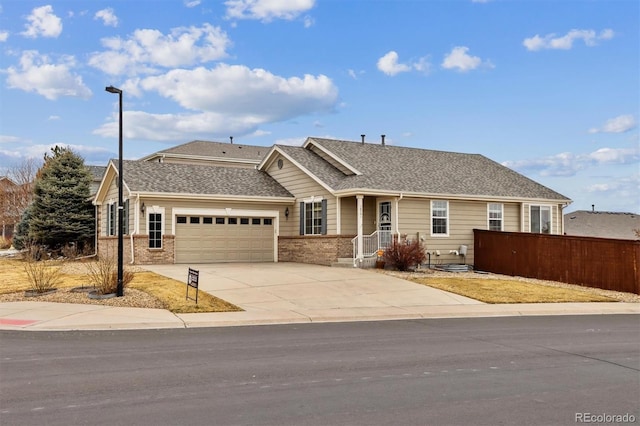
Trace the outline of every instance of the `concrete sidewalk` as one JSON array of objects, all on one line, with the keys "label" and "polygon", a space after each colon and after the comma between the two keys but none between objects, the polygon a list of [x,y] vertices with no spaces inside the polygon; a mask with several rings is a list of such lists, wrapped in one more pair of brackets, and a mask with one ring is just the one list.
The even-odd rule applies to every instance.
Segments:
[{"label": "concrete sidewalk", "polygon": [[[181,328],[294,323],[329,322],[460,317],[543,315],[615,314],[640,313],[640,303],[574,303],[489,305],[461,296],[413,283],[397,278],[367,270],[335,268],[291,263],[269,264],[234,264],[188,265],[200,271],[200,289],[241,307],[245,312],[174,314],[166,310],[112,307],[108,306],[37,302],[0,303],[0,329],[25,330],[85,330]],[[154,265],[144,267],[156,273],[186,282],[187,265]]]}]

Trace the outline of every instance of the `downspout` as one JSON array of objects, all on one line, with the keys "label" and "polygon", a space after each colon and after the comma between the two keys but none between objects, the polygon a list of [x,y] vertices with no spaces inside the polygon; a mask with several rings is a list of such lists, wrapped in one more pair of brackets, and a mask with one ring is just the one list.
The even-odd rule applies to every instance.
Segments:
[{"label": "downspout", "polygon": [[403,194],[402,191],[399,195],[399,198],[396,198],[395,203],[395,225],[397,236],[398,241],[400,241],[399,219],[399,203],[403,198]]}]

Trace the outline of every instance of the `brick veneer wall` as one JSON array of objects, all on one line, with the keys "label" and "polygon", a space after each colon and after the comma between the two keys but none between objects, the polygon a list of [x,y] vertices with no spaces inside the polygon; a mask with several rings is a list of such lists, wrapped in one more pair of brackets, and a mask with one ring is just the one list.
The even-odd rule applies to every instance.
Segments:
[{"label": "brick veneer wall", "polygon": [[351,241],[354,236],[333,235],[329,236],[298,236],[286,237],[280,236],[278,239],[278,260],[282,262],[293,262],[326,265],[330,265],[335,262],[340,258],[352,257],[352,243]]},{"label": "brick veneer wall", "polygon": [[[135,264],[172,264],[175,262],[174,239],[173,235],[163,235],[163,247],[160,249],[150,249],[148,246],[148,235],[136,235],[134,238],[134,248]],[[117,256],[117,244],[118,240],[117,236],[99,237],[98,256]],[[131,263],[131,237],[126,235],[123,239],[123,262],[127,264]]]}]

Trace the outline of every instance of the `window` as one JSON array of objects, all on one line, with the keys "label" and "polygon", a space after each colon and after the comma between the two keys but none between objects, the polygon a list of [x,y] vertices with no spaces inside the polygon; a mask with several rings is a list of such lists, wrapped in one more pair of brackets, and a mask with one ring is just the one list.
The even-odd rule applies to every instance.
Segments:
[{"label": "window", "polygon": [[503,231],[503,204],[499,203],[488,203],[488,229],[494,231]]},{"label": "window", "polygon": [[317,201],[312,199],[311,201],[300,202],[300,207],[301,213],[300,220],[300,235],[326,235],[326,211],[327,201],[323,199]]},{"label": "window", "polygon": [[114,203],[112,203],[108,205],[107,214],[107,235],[111,236],[116,235],[116,217],[117,205]]},{"label": "window", "polygon": [[249,223],[249,218],[241,218],[240,220],[240,224],[243,225],[248,225]]},{"label": "window", "polygon": [[196,216],[191,216],[190,219],[190,224],[199,224],[200,222],[200,217]]},{"label": "window", "polygon": [[215,217],[215,224],[225,224],[225,218],[221,217],[217,217],[216,219]]},{"label": "window", "polygon": [[149,248],[162,248],[162,213],[150,213],[148,217],[149,237]]},{"label": "window", "polygon": [[213,224],[213,218],[211,217],[203,217],[203,224]]},{"label": "window", "polygon": [[228,218],[228,222],[227,222],[230,226],[231,224],[236,225],[237,223],[237,218],[230,218],[232,217]]},{"label": "window", "polygon": [[259,218],[252,218],[252,225],[260,225],[261,221],[261,219]]},{"label": "window", "polygon": [[431,202],[431,235],[436,236],[448,236],[448,201],[435,200]]},{"label": "window", "polygon": [[177,216],[177,218],[176,219],[178,224],[186,224],[187,222],[187,217],[185,216]]},{"label": "window", "polygon": [[530,232],[534,233],[538,233],[551,234],[551,208],[548,206],[536,206],[532,205],[530,208]]},{"label": "window", "polygon": [[272,220],[273,222],[272,218],[264,218],[263,221],[263,225],[272,225]]}]

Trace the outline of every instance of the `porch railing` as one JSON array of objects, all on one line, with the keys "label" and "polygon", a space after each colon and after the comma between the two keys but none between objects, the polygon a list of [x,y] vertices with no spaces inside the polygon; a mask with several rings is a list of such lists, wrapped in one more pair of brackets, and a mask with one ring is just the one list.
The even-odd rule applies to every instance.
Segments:
[{"label": "porch railing", "polygon": [[[393,239],[393,235],[392,231],[377,230],[371,234],[363,236],[363,257],[370,257],[376,254],[378,250],[387,248],[392,245]],[[358,236],[352,239],[353,249],[352,253],[353,253],[354,266],[356,266],[357,254],[357,244]]]}]

